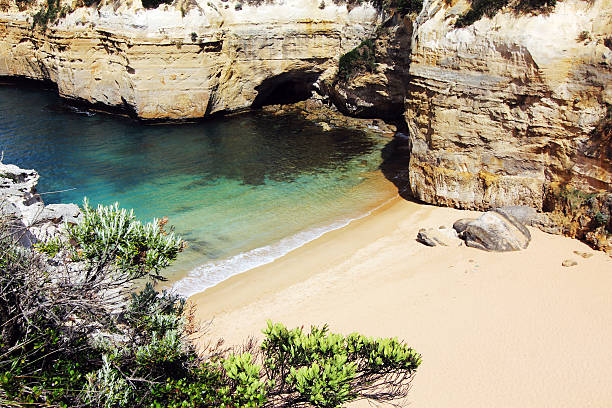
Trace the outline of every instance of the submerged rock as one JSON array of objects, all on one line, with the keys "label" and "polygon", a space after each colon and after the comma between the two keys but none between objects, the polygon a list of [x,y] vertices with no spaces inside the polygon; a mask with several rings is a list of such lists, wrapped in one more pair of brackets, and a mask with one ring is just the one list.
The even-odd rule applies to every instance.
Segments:
[{"label": "submerged rock", "polygon": [[453,226],[467,246],[489,251],[515,251],[525,249],[529,244],[531,239],[531,235],[529,231],[525,226],[512,216],[493,211],[485,212],[481,217],[474,219],[462,219],[457,221]]}]

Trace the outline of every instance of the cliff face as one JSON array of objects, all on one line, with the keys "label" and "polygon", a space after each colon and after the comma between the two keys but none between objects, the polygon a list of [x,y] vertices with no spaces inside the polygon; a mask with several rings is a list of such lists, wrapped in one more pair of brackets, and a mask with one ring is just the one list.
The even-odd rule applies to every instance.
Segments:
[{"label": "cliff face", "polygon": [[0,76],[16,76],[54,81],[63,97],[129,110],[142,119],[181,119],[199,117],[222,111],[236,111],[274,99],[298,97],[309,94],[313,83],[330,68],[335,69],[333,58],[352,48],[373,32],[379,22],[379,15],[372,6],[351,7],[317,0],[291,0],[253,5],[217,0],[180,1],[151,10],[142,8],[139,0],[102,3],[98,8],[78,8],[44,30],[32,28],[32,16],[42,5],[43,1],[20,12],[14,4],[0,13]]},{"label": "cliff face", "polygon": [[[512,13],[500,13],[492,19],[484,19],[467,28],[455,29],[453,25],[457,15],[464,11],[466,4],[460,0],[454,7],[445,7],[443,1],[431,1],[417,21],[413,39],[404,116],[411,132],[410,183],[414,195],[424,201],[461,207],[480,208],[520,203],[542,209],[547,188],[554,183],[570,184],[583,192],[612,188],[612,163],[592,134],[607,114],[606,104],[612,103],[612,46],[609,42],[612,35],[612,0],[598,0],[590,3],[582,0],[567,0],[559,3],[551,14],[517,16]],[[597,147],[589,154],[592,143],[598,143]]]},{"label": "cliff face", "polygon": [[[381,62],[374,73],[365,73],[335,85],[336,93],[345,97],[335,99],[349,111],[353,100],[365,99],[364,106],[386,95],[403,95],[403,113],[408,135],[406,165],[412,195],[426,202],[465,208],[484,209],[497,206],[522,204],[542,209],[552,188],[563,184],[583,192],[608,191],[612,189],[612,161],[609,132],[602,131],[612,102],[612,0],[560,0],[550,13],[520,15],[504,9],[491,19],[485,17],[467,28],[455,28],[455,21],[470,7],[467,1],[425,0],[423,10],[413,22],[390,29],[394,39],[410,34],[411,42],[392,41],[387,45],[380,41],[377,60]],[[386,58],[388,51],[399,46],[409,58]],[[391,84],[402,84],[391,91]],[[385,81],[381,81],[381,72],[385,73]]]}]

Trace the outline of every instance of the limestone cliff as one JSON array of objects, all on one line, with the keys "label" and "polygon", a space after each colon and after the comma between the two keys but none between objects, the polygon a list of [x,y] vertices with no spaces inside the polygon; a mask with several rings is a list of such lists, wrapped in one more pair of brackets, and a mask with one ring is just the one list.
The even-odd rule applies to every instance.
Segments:
[{"label": "limestone cliff", "polygon": [[596,127],[606,116],[606,104],[612,103],[612,47],[607,43],[612,33],[612,0],[564,0],[549,14],[519,16],[508,12],[499,13],[492,19],[485,18],[466,28],[454,28],[453,23],[467,5],[461,1],[451,8],[442,1],[431,1],[417,20],[413,39],[405,108],[405,118],[410,131],[411,146],[410,165],[410,184],[414,195],[425,201],[462,207],[484,208],[512,204],[523,204],[542,209],[547,188],[552,183],[569,183],[577,189],[588,191],[612,188],[611,157],[587,153]]},{"label": "limestone cliff", "polygon": [[[402,99],[409,154],[406,160],[410,187],[414,196],[427,202],[464,208],[484,209],[504,205],[526,205],[543,209],[550,186],[567,185],[586,193],[612,190],[612,158],[610,154],[610,136],[601,133],[612,98],[612,0],[563,0],[547,14],[517,14],[504,8],[492,18],[483,18],[466,28],[455,28],[455,22],[470,7],[467,1],[429,0],[413,22],[399,24],[389,29],[385,42],[379,41],[376,72],[358,74],[348,81],[337,82],[332,93],[346,112],[356,105],[377,107],[384,104],[380,98]],[[364,112],[368,115],[387,115],[387,108],[379,112]],[[409,58],[387,58],[389,51]],[[401,40],[410,35],[410,41]]]},{"label": "limestone cliff", "polygon": [[354,7],[322,0],[285,0],[252,4],[223,0],[203,0],[179,1],[150,10],[142,7],[140,0],[102,2],[96,7],[78,7],[43,30],[39,26],[32,30],[33,14],[43,6],[44,0],[20,9],[13,1],[0,6],[0,76],[22,77],[53,81],[63,97],[126,110],[143,119],[179,119],[204,117],[216,112],[240,110],[288,95],[309,95],[314,82],[329,69],[335,70],[335,58],[353,47],[373,32],[381,19],[377,10],[368,4]]}]

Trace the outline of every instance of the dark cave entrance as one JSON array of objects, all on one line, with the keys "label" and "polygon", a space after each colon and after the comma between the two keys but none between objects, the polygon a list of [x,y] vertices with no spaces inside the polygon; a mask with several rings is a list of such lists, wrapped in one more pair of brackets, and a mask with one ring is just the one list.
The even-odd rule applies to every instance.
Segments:
[{"label": "dark cave entrance", "polygon": [[290,104],[306,100],[311,97],[315,81],[319,78],[320,72],[312,72],[292,71],[268,78],[255,88],[258,92],[257,96],[252,105],[253,108],[259,108],[267,105]]}]

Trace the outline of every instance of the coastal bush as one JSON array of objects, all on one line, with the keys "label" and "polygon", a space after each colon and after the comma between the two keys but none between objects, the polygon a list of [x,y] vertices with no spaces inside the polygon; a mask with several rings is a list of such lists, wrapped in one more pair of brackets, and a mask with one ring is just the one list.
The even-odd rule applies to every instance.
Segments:
[{"label": "coastal bush", "polygon": [[518,0],[514,1],[510,0],[472,0],[469,10],[456,21],[455,26],[459,28],[471,25],[485,16],[489,18],[493,17],[503,8],[510,5],[515,12],[520,13],[549,11],[556,6],[556,0]]},{"label": "coastal bush", "polygon": [[350,79],[350,77],[357,73],[366,72],[372,72],[374,69],[376,64],[375,57],[375,44],[373,39],[368,39],[363,41],[360,45],[340,57],[339,62],[339,68],[338,75],[341,79],[346,80]]},{"label": "coastal bush", "polygon": [[348,336],[330,333],[327,328],[313,327],[309,333],[269,322],[261,346],[251,341],[238,350],[225,349],[219,341],[197,351],[193,339],[203,329],[195,322],[193,310],[176,294],[155,291],[154,284],[162,279],[161,271],[174,260],[185,245],[179,238],[165,231],[165,219],[143,224],[136,220],[132,211],[121,210],[118,205],[90,207],[85,200],[79,225],[64,226],[61,235],[31,250],[17,245],[20,231],[15,231],[13,220],[0,216],[0,405],[8,407],[37,406],[68,407],[265,407],[288,406],[336,407],[359,398],[375,401],[390,401],[405,396],[411,379],[421,360],[416,352],[394,339],[370,339],[355,333]]},{"label": "coastal bush", "polygon": [[269,388],[268,394],[273,406],[296,406],[302,403],[307,403],[315,407],[338,407],[345,403],[358,399],[368,399],[381,402],[389,401],[406,396],[412,375],[421,363],[420,355],[396,339],[373,339],[354,333],[347,336],[330,333],[326,325],[322,328],[312,327],[309,333],[304,333],[303,328],[287,329],[283,324],[274,324],[269,321],[267,327],[264,331],[265,337],[261,347],[263,355],[265,378]]}]

